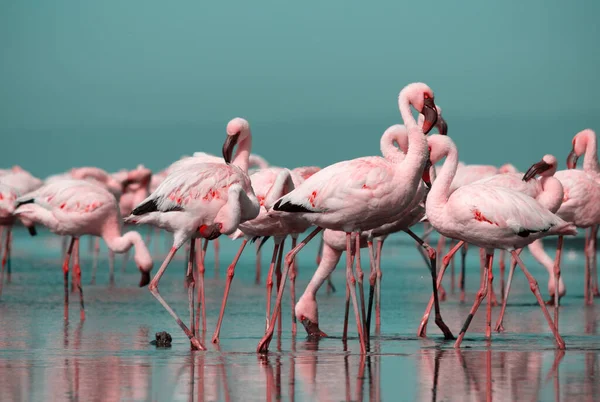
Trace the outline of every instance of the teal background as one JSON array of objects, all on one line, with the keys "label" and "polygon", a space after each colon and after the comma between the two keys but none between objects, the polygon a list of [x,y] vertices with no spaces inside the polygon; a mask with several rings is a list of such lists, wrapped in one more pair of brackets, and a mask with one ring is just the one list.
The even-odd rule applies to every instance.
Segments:
[{"label": "teal background", "polygon": [[269,1],[66,1],[0,1],[0,156],[3,167],[19,163],[41,177],[79,165],[96,165],[112,170],[141,163],[158,170],[182,155],[198,150],[219,153],[229,118],[243,115],[252,123],[255,151],[277,165],[290,166],[317,164],[323,166],[343,159],[378,153],[379,136],[387,126],[400,121],[396,100],[399,90],[407,83],[423,80],[433,88],[464,162],[501,164],[509,160],[523,169],[546,153],[555,153],[563,167],[573,134],[586,127],[598,127],[599,106],[596,96],[600,88],[597,15],[600,5],[590,0],[568,3],[555,0],[509,1],[490,3],[475,1],[377,1],[334,0],[299,2]]}]

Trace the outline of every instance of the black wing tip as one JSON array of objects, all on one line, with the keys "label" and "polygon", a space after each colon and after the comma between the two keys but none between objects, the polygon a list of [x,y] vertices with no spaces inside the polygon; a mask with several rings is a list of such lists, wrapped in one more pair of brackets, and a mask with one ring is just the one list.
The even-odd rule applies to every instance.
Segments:
[{"label": "black wing tip", "polygon": [[273,210],[278,211],[296,213],[311,213],[315,212],[301,205],[290,203],[292,202],[282,202],[282,200],[278,200],[273,207]]},{"label": "black wing tip", "polygon": [[531,234],[539,233],[542,232],[546,232],[550,230],[554,225],[551,225],[546,228],[539,230],[521,229],[517,234],[518,236],[523,237],[527,237]]},{"label": "black wing tip", "polygon": [[34,198],[30,198],[22,201],[17,202],[15,206],[15,209],[23,205],[35,203],[35,199]]},{"label": "black wing tip", "polygon": [[260,250],[267,241],[271,236],[264,236],[261,241],[258,248],[258,251],[260,251]]},{"label": "black wing tip", "polygon": [[28,226],[27,228],[29,233],[32,237],[37,235],[37,231],[35,227],[36,226]]}]

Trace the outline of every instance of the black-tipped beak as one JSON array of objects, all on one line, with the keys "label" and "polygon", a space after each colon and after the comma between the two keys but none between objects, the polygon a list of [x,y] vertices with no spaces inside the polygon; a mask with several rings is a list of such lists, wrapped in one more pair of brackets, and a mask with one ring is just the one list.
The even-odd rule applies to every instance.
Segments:
[{"label": "black-tipped beak", "polygon": [[308,319],[306,318],[301,321],[309,337],[317,338],[326,337],[327,337],[327,334],[320,330],[318,326],[318,323],[314,323]]},{"label": "black-tipped beak", "polygon": [[430,169],[432,165],[430,160],[427,160],[425,167],[423,172],[422,179],[425,183],[428,188],[431,188],[432,183],[431,182]]},{"label": "black-tipped beak", "polygon": [[423,131],[424,134],[428,134],[430,130],[434,127],[438,119],[438,113],[433,98],[426,98],[424,101],[424,105],[421,112],[424,116]]},{"label": "black-tipped beak", "polygon": [[238,134],[231,135],[227,135],[227,137],[223,146],[222,151],[223,157],[226,163],[231,163],[234,148],[237,143],[238,139],[239,139],[240,133],[236,133]]},{"label": "black-tipped beak", "polygon": [[30,226],[28,227],[27,228],[29,233],[32,237],[37,235],[37,232],[35,226]]},{"label": "black-tipped beak", "polygon": [[444,120],[442,116],[438,116],[437,121],[436,128],[437,126],[440,135],[447,135],[448,127],[448,126],[445,120]]},{"label": "black-tipped beak", "polygon": [[148,285],[150,282],[151,277],[150,276],[150,272],[145,271],[140,268],[141,278],[140,277],[139,287],[143,287]]},{"label": "black-tipped beak", "polygon": [[533,178],[537,175],[542,173],[546,171],[551,168],[551,165],[542,160],[542,161],[538,162],[534,164],[527,170],[522,179],[524,181],[528,181]]},{"label": "black-tipped beak", "polygon": [[567,161],[567,165],[568,169],[575,169],[577,165],[578,157],[574,149],[572,149],[568,156]]}]

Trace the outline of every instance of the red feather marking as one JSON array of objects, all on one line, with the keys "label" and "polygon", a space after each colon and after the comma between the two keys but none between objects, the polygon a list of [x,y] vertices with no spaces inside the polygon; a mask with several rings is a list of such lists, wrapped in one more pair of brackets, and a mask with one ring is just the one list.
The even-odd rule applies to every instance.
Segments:
[{"label": "red feather marking", "polygon": [[60,209],[64,209],[66,207],[66,203],[62,203],[60,206]]},{"label": "red feather marking", "polygon": [[264,206],[265,197],[263,196],[257,196],[257,198],[260,204],[260,206]]},{"label": "red feather marking", "polygon": [[0,200],[3,200],[4,198],[2,194],[0,192]]},{"label": "red feather marking", "polygon": [[315,200],[317,195],[317,191],[313,191],[308,200],[312,206],[313,207],[315,207]]},{"label": "red feather marking", "polygon": [[481,222],[485,222],[491,224],[495,224],[497,227],[498,225],[498,224],[485,217],[479,210],[475,210],[474,213],[474,219]]}]

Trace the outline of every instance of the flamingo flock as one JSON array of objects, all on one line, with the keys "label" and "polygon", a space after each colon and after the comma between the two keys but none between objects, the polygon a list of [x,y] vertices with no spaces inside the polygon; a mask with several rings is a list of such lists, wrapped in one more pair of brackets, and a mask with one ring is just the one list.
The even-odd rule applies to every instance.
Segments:
[{"label": "flamingo flock", "polygon": [[[114,253],[124,253],[124,267],[131,247],[141,275],[140,282],[167,311],[190,340],[191,349],[206,350],[199,334],[207,330],[206,321],[204,263],[209,241],[213,242],[216,266],[218,270],[219,239],[222,235],[241,240],[237,253],[227,269],[221,307],[211,342],[217,343],[225,323],[227,301],[234,284],[235,269],[249,241],[256,243],[256,283],[261,281],[260,252],[267,239],[273,238],[272,256],[266,278],[265,331],[255,350],[266,353],[276,328],[281,332],[281,309],[288,276],[290,280],[292,334],[296,334],[298,321],[310,337],[327,337],[319,321],[317,293],[324,283],[334,290],[330,277],[345,250],[346,297],[343,340],[347,339],[351,303],[361,353],[369,352],[373,306],[376,332],[381,333],[382,248],[387,237],[399,231],[409,235],[421,252],[431,279],[431,296],[416,334],[425,338],[431,309],[445,340],[452,340],[458,349],[482,302],[487,299],[485,336],[492,338],[492,309],[497,302],[493,287],[495,250],[500,250],[500,297],[503,305],[494,330],[505,331],[502,322],[516,266],[523,272],[559,349],[567,347],[559,332],[559,299],[567,293],[560,269],[563,237],[577,235],[577,228],[586,229],[584,299],[589,305],[599,293],[596,260],[596,240],[600,216],[600,170],[595,133],[587,128],[573,137],[566,170],[558,170],[558,159],[548,154],[522,174],[514,166],[466,165],[459,161],[458,148],[447,134],[448,128],[431,88],[423,83],[412,83],[403,88],[398,95],[398,107],[403,123],[389,127],[380,138],[381,156],[366,156],[334,163],[326,167],[304,166],[293,168],[270,166],[264,158],[252,153],[252,134],[248,120],[234,117],[227,125],[222,157],[201,151],[183,157],[157,173],[142,165],[112,174],[98,167],[80,167],[40,180],[18,166],[0,171],[0,226],[2,230],[2,265],[0,287],[10,280],[13,225],[23,224],[34,237],[37,224],[66,239],[63,262],[65,319],[68,315],[68,273],[73,270],[72,287],[80,293],[80,320],[86,319],[79,253],[81,235],[94,237],[95,268],[101,238],[109,248],[110,282],[114,282]],[[456,339],[443,317],[443,277],[456,252],[462,249],[461,303],[464,299],[465,257],[467,246],[481,249],[481,284]],[[161,279],[181,246],[186,246],[187,261],[185,283],[188,295],[189,316],[186,323],[158,290]],[[296,299],[297,254],[321,233],[321,243],[316,270],[305,291]],[[152,278],[153,262],[147,244],[159,229],[173,234],[170,251]],[[525,246],[548,272],[549,303],[544,301],[537,281],[519,257]],[[546,253],[541,239],[551,236],[559,238],[554,260]],[[368,290],[366,294],[360,249],[368,249]],[[508,281],[504,281],[504,252],[512,258]],[[152,227],[146,239],[137,231],[124,229],[141,225]],[[439,233],[437,249],[428,244],[431,231]],[[419,225],[425,226],[423,237],[416,234],[414,228]],[[286,238],[291,238],[291,251],[284,253]],[[577,169],[577,160],[583,156],[583,169]],[[445,239],[450,241],[451,249],[446,254]],[[553,305],[553,318],[546,304]],[[309,234],[299,242],[299,237],[309,230]],[[440,134],[429,134],[435,127]]]}]

